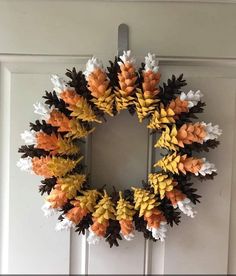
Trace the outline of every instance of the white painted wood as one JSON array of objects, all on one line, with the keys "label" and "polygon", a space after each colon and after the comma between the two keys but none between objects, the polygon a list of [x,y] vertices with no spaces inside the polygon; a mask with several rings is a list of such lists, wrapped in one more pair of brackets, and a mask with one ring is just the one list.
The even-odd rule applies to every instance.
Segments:
[{"label": "white painted wood", "polygon": [[130,27],[130,47],[140,58],[148,51],[155,52],[163,56],[222,57],[235,57],[236,40],[235,33],[236,24],[235,20],[236,4],[230,4],[225,5],[219,4],[200,3],[140,2],[122,2],[66,1],[56,0],[52,1],[16,0],[0,0],[0,35],[1,39],[0,48],[0,53],[25,54],[59,54],[86,55],[90,53],[112,57],[117,53],[117,28],[120,23],[127,23]]},{"label": "white painted wood", "polygon": [[1,118],[0,125],[1,126],[0,131],[1,135],[0,136],[0,146],[1,160],[4,160],[4,164],[3,162],[0,163],[1,181],[0,190],[1,198],[0,202],[1,206],[0,211],[0,218],[1,250],[0,254],[1,258],[1,272],[6,273],[8,266],[8,256],[9,252],[8,248],[9,234],[9,151],[10,145],[9,140],[10,124],[6,122],[10,122],[10,114],[9,110],[10,104],[10,97],[8,97],[10,90],[10,71],[1,65],[1,98],[0,96],[1,101],[0,118]]},{"label": "white painted wood", "polygon": [[144,241],[141,234],[137,234],[134,240],[129,243],[125,241],[121,241],[119,248],[111,248],[110,250],[108,244],[103,241],[101,244],[95,247],[90,247],[89,261],[88,265],[88,270],[89,274],[142,274],[144,269]]},{"label": "white painted wood", "polygon": [[[232,1],[207,1],[66,1],[0,0],[0,61],[1,65],[0,102],[0,154],[1,158],[0,191],[0,233],[1,273],[60,273],[83,274],[91,273],[114,274],[157,274],[178,273],[182,274],[199,273],[235,273],[236,244],[235,203],[233,199],[236,195],[235,185],[235,135],[234,131],[235,119],[236,42],[235,31],[236,23],[235,19],[236,7]],[[203,197],[202,204],[197,207],[199,216],[194,220],[183,218],[181,226],[170,229],[166,243],[146,243],[139,234],[132,243],[122,242],[120,247],[109,249],[108,245],[103,243],[96,247],[88,246],[84,238],[79,237],[74,233],[54,233],[55,218],[45,219],[39,209],[43,202],[37,192],[39,178],[22,173],[14,166],[18,158],[17,149],[21,142],[18,135],[28,126],[28,120],[34,121],[32,104],[41,97],[43,90],[51,87],[48,77],[51,73],[64,73],[65,69],[75,65],[81,69],[89,57],[94,54],[107,61],[117,53],[117,26],[124,21],[130,27],[130,46],[140,63],[148,50],[160,54],[163,81],[172,73],[184,72],[191,88],[203,90],[208,106],[207,111],[202,118],[221,124],[225,133],[221,139],[221,146],[206,156],[218,165],[219,175],[213,182],[196,183]],[[98,185],[106,182],[119,188],[137,184],[145,177],[148,166],[148,136],[144,127],[137,124],[134,119],[124,113],[100,127],[92,138],[91,165],[92,180]],[[106,167],[106,176],[102,174],[101,167]],[[105,143],[106,151],[99,151]],[[132,159],[127,153],[132,150]],[[110,154],[115,151],[117,158]],[[119,166],[120,170],[114,171]],[[122,162],[121,156],[126,162]]]}]

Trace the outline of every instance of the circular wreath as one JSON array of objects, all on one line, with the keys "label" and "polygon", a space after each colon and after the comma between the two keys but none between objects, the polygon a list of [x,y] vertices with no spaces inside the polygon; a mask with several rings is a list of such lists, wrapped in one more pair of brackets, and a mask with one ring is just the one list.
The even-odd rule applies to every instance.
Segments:
[{"label": "circular wreath", "polygon": [[[195,176],[202,180],[211,179],[216,175],[216,167],[204,159],[194,156],[194,152],[209,151],[209,148],[214,148],[220,143],[216,140],[221,133],[218,125],[207,124],[203,122],[192,122],[197,118],[196,113],[202,113],[205,105],[201,100],[202,95],[200,91],[185,93],[181,91],[186,84],[182,74],[178,77],[173,76],[159,87],[160,77],[158,62],[154,54],[148,54],[140,68],[136,69],[135,60],[131,55],[131,51],[127,51],[121,56],[115,59],[106,70],[98,59],[94,57],[87,62],[86,71],[67,70],[66,75],[71,79],[67,82],[55,75],[51,77],[54,87],[53,92],[47,92],[44,97],[45,103],[34,103],[34,112],[40,115],[42,119],[30,124],[30,131],[26,130],[20,135],[26,144],[19,149],[22,156],[17,165],[22,170],[32,172],[44,178],[39,188],[41,195],[47,192],[46,202],[42,208],[46,217],[59,212],[59,221],[56,226],[56,230],[68,229],[73,226],[76,232],[85,234],[85,229],[89,230],[88,242],[94,244],[104,238],[111,246],[118,245],[118,240],[122,239],[131,240],[134,236],[135,230],[143,233],[146,239],[163,241],[166,237],[167,225],[179,224],[181,212],[193,218],[197,212],[193,210],[193,204],[199,201],[200,196],[196,194],[196,190],[189,181],[191,177]],[[85,165],[81,161],[83,157],[80,148],[86,137],[95,130],[97,124],[105,122],[105,116],[115,116],[127,108],[131,115],[136,114],[140,122],[148,120],[147,126],[151,134],[158,132],[161,134],[154,147],[164,149],[163,158],[154,164],[152,173],[148,174],[148,180],[143,182],[143,187],[134,187],[121,191],[114,191],[110,196],[104,188],[99,189],[93,188],[86,173]]]}]

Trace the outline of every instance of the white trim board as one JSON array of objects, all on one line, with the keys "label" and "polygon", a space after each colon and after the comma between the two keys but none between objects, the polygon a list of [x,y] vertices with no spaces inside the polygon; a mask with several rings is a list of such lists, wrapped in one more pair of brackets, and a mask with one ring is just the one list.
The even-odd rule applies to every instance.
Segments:
[{"label": "white trim board", "polygon": [[[88,59],[92,57],[92,54],[80,55],[73,54],[63,55],[58,55],[36,54],[17,54],[0,53],[0,62],[29,62],[37,62],[41,63],[48,62],[58,63],[69,62],[78,62],[85,63]],[[161,64],[168,65],[207,65],[212,66],[210,65],[229,66],[236,66],[236,57],[208,57],[174,56],[164,56],[158,55],[158,58]],[[137,59],[141,59],[144,57],[136,56]],[[113,56],[109,57],[112,61]],[[103,57],[98,56],[99,59]]]},{"label": "white trim board", "polygon": [[[197,3],[195,4],[199,3],[214,4],[236,4],[236,0],[86,0],[88,2],[88,1],[91,2],[142,2],[146,3],[150,2],[173,3]],[[71,0],[73,1],[77,1],[81,2],[86,1],[84,0]],[[62,1],[64,0],[59,0]]]}]

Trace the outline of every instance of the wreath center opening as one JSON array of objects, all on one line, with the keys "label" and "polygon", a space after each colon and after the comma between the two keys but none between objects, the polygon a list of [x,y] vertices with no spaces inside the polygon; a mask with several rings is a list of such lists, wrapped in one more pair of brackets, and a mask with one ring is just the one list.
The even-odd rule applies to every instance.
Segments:
[{"label": "wreath center opening", "polygon": [[128,111],[124,110],[120,114],[113,117],[107,117],[107,122],[97,125],[95,130],[92,135],[91,156],[91,183],[96,187],[101,187],[106,184],[106,190],[111,191],[113,190],[113,186],[118,190],[123,190],[129,188],[131,185],[136,186],[142,186],[142,180],[146,179],[147,169],[148,147],[148,130],[145,121],[141,125],[138,121],[137,117],[130,115]]}]

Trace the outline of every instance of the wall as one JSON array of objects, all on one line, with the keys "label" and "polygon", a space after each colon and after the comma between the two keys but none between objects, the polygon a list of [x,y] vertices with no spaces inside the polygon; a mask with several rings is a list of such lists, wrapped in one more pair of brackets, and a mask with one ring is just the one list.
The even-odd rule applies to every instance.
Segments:
[{"label": "wall", "polygon": [[[235,183],[235,109],[236,51],[235,21],[236,7],[234,1],[95,1],[57,0],[0,0],[0,86],[0,149],[1,163],[0,218],[1,228],[0,237],[1,271],[5,273],[158,273],[236,273],[235,203],[233,199],[236,194]],[[221,124],[225,134],[221,140],[222,146],[207,156],[216,162],[219,169],[219,175],[216,181],[205,184],[199,184],[199,189],[204,196],[202,205],[198,207],[198,216],[194,222],[184,219],[181,227],[171,232],[167,243],[155,246],[146,242],[138,236],[135,244],[122,244],[120,248],[110,250],[103,246],[92,248],[87,246],[85,240],[72,233],[54,233],[53,227],[55,220],[46,221],[42,216],[40,209],[42,201],[37,193],[38,178],[20,173],[15,164],[19,156],[16,151],[21,142],[18,135],[27,127],[27,122],[32,119],[32,105],[50,85],[48,77],[52,72],[63,74],[64,70],[75,65],[79,68],[84,68],[86,60],[93,54],[106,61],[115,55],[117,50],[117,26],[124,21],[130,28],[130,46],[140,62],[147,51],[155,52],[160,56],[163,79],[167,78],[172,72],[177,74],[184,72],[189,81],[189,88],[200,89],[204,91],[208,107],[208,115],[204,118]],[[148,142],[145,138],[145,133],[139,129],[143,152],[148,151]],[[98,132],[96,141],[91,148],[97,151],[102,138]],[[146,154],[145,158],[146,166],[143,170],[147,169],[148,159]],[[92,168],[95,176],[99,172]],[[99,160],[94,159],[93,163],[98,164]],[[122,119],[116,124],[122,125]]]}]

